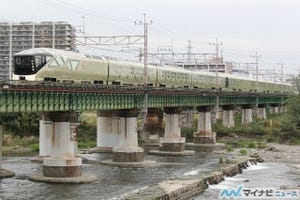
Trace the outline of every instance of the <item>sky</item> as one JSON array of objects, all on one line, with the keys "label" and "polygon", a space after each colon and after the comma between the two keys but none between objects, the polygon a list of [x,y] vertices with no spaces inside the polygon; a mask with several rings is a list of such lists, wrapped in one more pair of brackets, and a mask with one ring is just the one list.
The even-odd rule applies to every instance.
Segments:
[{"label": "sky", "polygon": [[[80,30],[83,23],[83,15],[85,19],[85,35],[95,35],[99,36],[112,35],[143,35],[143,26],[138,26],[133,23],[143,20],[143,14],[146,13],[147,18],[153,22],[149,27],[149,51],[155,51],[159,47],[173,45],[174,52],[187,52],[188,39],[192,42],[192,52],[215,52],[215,47],[208,44],[217,41],[222,42],[222,48],[224,60],[246,63],[255,61],[252,56],[257,50],[259,57],[259,69],[273,69],[280,74],[280,67],[279,63],[283,63],[284,74],[298,74],[300,67],[300,24],[300,0],[294,0],[58,0],[0,0],[0,21],[16,22],[25,21],[65,21],[70,23]],[[108,56],[119,56],[137,60],[137,49],[143,46],[123,47],[121,52],[115,47],[100,46],[96,48],[82,47],[80,51],[89,51],[95,54],[104,54]]]}]

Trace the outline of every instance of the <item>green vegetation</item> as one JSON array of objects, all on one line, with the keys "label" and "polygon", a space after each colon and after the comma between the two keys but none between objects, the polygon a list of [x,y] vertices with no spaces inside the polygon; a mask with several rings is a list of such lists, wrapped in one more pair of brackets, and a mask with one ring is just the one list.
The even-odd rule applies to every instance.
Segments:
[{"label": "green vegetation", "polygon": [[226,151],[229,152],[235,151],[234,150],[234,149],[231,145],[227,145],[226,147]]},{"label": "green vegetation", "polygon": [[81,149],[87,149],[91,148],[96,147],[96,141],[82,141],[78,142],[78,148]]},{"label": "green vegetation", "polygon": [[241,149],[240,152],[242,155],[246,155],[248,153],[246,149]]},{"label": "green vegetation", "polygon": [[77,129],[77,139],[79,147],[80,148],[87,148],[88,146],[92,147],[96,146],[96,140],[97,142],[96,135],[96,117],[97,119],[96,113],[82,113],[79,119],[81,122]]},{"label": "green vegetation", "polygon": [[29,149],[30,148],[32,152],[39,152],[39,144],[36,143],[34,144],[29,145]]},{"label": "green vegetation", "polygon": [[186,142],[192,142],[193,140],[193,136],[194,132],[198,131],[197,130],[197,128],[195,127],[190,128],[186,127],[182,127],[181,130],[181,136],[186,138]]},{"label": "green vegetation", "polygon": [[257,145],[256,142],[252,142],[248,143],[248,148],[256,148]]},{"label": "green vegetation", "polygon": [[24,113],[10,114],[4,113],[6,114],[0,114],[0,123],[4,128],[4,134],[11,134],[17,136],[23,137],[28,136],[26,137],[33,136],[38,136],[39,132],[39,114],[37,113]]}]

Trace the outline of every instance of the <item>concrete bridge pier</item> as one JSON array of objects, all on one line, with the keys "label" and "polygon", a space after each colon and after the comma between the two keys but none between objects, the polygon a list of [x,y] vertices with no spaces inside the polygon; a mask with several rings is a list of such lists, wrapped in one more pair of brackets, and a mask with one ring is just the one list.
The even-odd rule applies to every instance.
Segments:
[{"label": "concrete bridge pier", "polygon": [[143,129],[139,132],[141,139],[145,142],[144,145],[144,151],[146,152],[149,150],[158,150],[159,148],[159,136],[160,138],[163,134],[163,126],[162,128],[163,120],[163,111],[159,108],[149,108],[147,114],[146,121],[145,121]]},{"label": "concrete bridge pier", "polygon": [[166,113],[165,122],[165,136],[160,138],[161,148],[162,151],[184,151],[185,149],[185,138],[181,137],[181,131],[179,125],[179,114],[182,110],[179,108],[164,108],[164,112]]},{"label": "concrete bridge pier", "polygon": [[282,107],[282,108],[283,111],[281,112],[286,113],[287,111],[287,105],[283,104]]},{"label": "concrete bridge pier", "polygon": [[3,132],[3,127],[0,123],[0,178],[7,178],[15,176],[15,173],[12,172],[4,169],[2,167],[2,142],[3,134],[2,136]]},{"label": "concrete bridge pier", "polygon": [[181,122],[183,127],[186,127],[191,128],[193,126],[194,112],[193,107],[186,107],[183,111],[182,109],[181,116]]},{"label": "concrete bridge pier", "polygon": [[199,106],[201,107],[197,107],[198,113],[199,111],[198,124],[198,128],[197,132],[194,132],[194,143],[201,143],[199,144],[208,143],[216,143],[216,133],[214,132],[212,132],[211,125],[211,108],[208,106]]},{"label": "concrete bridge pier", "polygon": [[52,121],[53,130],[53,134],[51,140],[51,152],[49,157],[43,159],[43,176],[32,176],[31,179],[33,180],[49,182],[65,182],[72,183],[89,182],[93,181],[97,177],[89,175],[87,176],[82,174],[82,159],[76,156],[76,139],[74,136],[74,124],[77,120],[77,113],[71,112],[50,112],[44,114],[45,121]]},{"label": "concrete bridge pier", "polygon": [[258,104],[258,106],[256,110],[256,114],[258,119],[266,119],[266,105],[264,104]]},{"label": "concrete bridge pier", "polygon": [[278,108],[279,113],[285,113],[287,109],[287,106],[283,104],[280,104]]},{"label": "concrete bridge pier", "polygon": [[53,123],[47,116],[47,114],[43,113],[41,113],[39,123],[39,156],[42,157],[46,157],[51,155],[51,150],[52,152],[51,146],[52,148],[53,127]]},{"label": "concrete bridge pier", "polygon": [[280,105],[276,104],[271,104],[270,107],[269,111],[270,109],[270,114],[274,114],[278,113],[278,106]]},{"label": "concrete bridge pier", "polygon": [[243,105],[242,108],[242,124],[245,124],[252,123],[252,105]]},{"label": "concrete bridge pier", "polygon": [[179,115],[182,111],[181,108],[175,107],[166,107],[165,106],[164,111],[166,113],[165,120],[165,134],[163,138],[162,136],[159,140],[161,146],[160,151],[149,151],[149,154],[166,155],[191,155],[195,153],[194,151],[186,151],[185,148],[185,138],[181,136],[181,132],[179,124]]},{"label": "concrete bridge pier", "polygon": [[223,107],[222,105],[223,113],[223,119],[222,123],[223,121],[223,126],[228,128],[233,127],[234,127],[235,123],[234,125],[234,115],[233,110],[234,112],[234,106],[232,105],[224,105]]},{"label": "concrete bridge pier", "polygon": [[117,146],[119,142],[120,133],[120,129],[119,124],[120,120],[118,116],[118,110],[102,110],[104,111],[99,111],[97,114],[97,145],[95,148],[91,149],[90,150],[91,153],[110,152],[112,152],[113,147]]},{"label": "concrete bridge pier", "polygon": [[139,162],[143,161],[144,157],[144,150],[140,147],[138,146],[137,125],[137,117],[139,113],[139,109],[133,109],[129,110],[125,109],[123,110],[119,110],[118,113],[118,117],[120,117],[120,123],[119,121],[120,130],[119,143],[117,146],[113,147],[113,161],[116,162]]},{"label": "concrete bridge pier", "polygon": [[155,165],[155,161],[144,160],[144,149],[138,146],[137,123],[137,117],[139,113],[139,109],[123,109],[117,111],[117,116],[119,119],[119,127],[120,133],[119,131],[118,145],[112,148],[113,155],[113,159],[111,160],[100,161],[101,164],[124,167],[143,167]]}]

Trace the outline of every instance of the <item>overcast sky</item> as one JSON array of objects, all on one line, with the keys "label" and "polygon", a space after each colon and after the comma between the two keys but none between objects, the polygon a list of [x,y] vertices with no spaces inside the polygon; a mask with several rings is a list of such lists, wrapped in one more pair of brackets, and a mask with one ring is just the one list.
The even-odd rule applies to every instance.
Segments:
[{"label": "overcast sky", "polygon": [[[0,21],[18,22],[23,21],[66,21],[78,27],[82,24],[82,16],[85,16],[86,30],[86,35],[112,35],[143,34],[143,26],[134,26],[134,21],[139,21],[143,19],[143,12],[153,22],[149,29],[149,45],[152,50],[160,46],[165,46],[173,44],[175,52],[186,52],[188,39],[192,41],[192,52],[214,52],[214,47],[209,45],[208,42],[213,42],[218,38],[223,44],[224,59],[228,61],[249,62],[255,61],[250,56],[257,50],[260,56],[260,68],[281,68],[274,63],[284,62],[284,73],[298,73],[300,66],[300,0],[294,0],[58,0],[0,0]],[[101,47],[106,55],[115,54],[107,47]],[[95,54],[99,50],[94,50]]]}]

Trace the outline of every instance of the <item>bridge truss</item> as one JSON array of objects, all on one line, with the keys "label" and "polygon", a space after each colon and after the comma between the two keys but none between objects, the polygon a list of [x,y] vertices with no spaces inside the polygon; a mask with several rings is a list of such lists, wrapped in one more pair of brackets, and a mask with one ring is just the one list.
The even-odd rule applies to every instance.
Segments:
[{"label": "bridge truss", "polygon": [[74,111],[78,112],[104,110],[127,109],[137,108],[142,109],[144,105],[144,96],[148,93],[148,108],[175,107],[213,106],[215,106],[217,97],[219,97],[219,105],[238,105],[273,104],[282,104],[286,102],[288,95],[276,93],[276,94],[234,91],[236,92],[198,89],[160,88],[150,88],[127,86],[101,85],[69,85],[57,84],[32,84],[28,85],[12,84],[5,84],[1,86],[0,93],[0,113],[28,112],[40,112],[63,111]]}]

